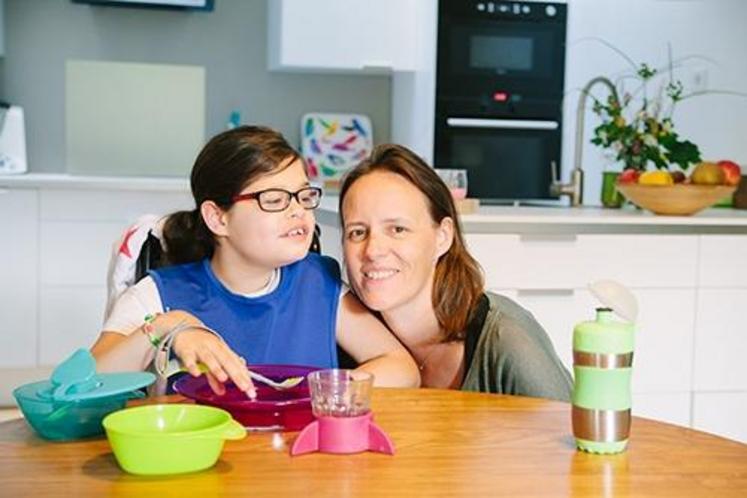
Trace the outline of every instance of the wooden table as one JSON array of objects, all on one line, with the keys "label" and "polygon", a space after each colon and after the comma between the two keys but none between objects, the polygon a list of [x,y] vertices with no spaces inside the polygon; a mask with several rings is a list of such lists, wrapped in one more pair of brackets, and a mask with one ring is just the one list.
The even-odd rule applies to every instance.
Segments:
[{"label": "wooden table", "polygon": [[47,442],[35,436],[21,419],[0,424],[0,496],[144,496],[225,495],[310,497],[315,496],[504,496],[509,497],[606,496],[747,497],[747,445],[688,429],[639,418],[634,419],[628,452],[608,456],[590,455],[575,450],[570,431],[570,405],[528,398],[436,390],[376,389],[372,405],[378,424],[390,435],[396,446],[395,456],[370,453],[342,456],[317,453],[291,458],[287,451],[296,434],[251,433],[243,441],[227,442],[221,458],[214,468],[190,475],[145,478],[126,474],[118,468],[105,438],[60,444]]}]

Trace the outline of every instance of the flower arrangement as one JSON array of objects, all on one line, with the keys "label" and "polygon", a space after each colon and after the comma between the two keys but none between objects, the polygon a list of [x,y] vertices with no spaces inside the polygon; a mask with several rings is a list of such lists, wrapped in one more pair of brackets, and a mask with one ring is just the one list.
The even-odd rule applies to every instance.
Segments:
[{"label": "flower arrangement", "polygon": [[637,65],[628,59],[635,68],[634,77],[640,82],[640,86],[634,93],[622,92],[621,102],[613,94],[604,102],[595,99],[593,110],[601,119],[601,124],[596,127],[591,142],[596,145],[611,150],[616,160],[622,162],[625,169],[646,170],[649,163],[660,169],[668,169],[672,165],[678,165],[683,171],[687,171],[691,164],[701,162],[701,155],[699,149],[693,142],[681,138],[674,130],[672,114],[677,103],[685,97],[683,85],[680,81],[672,79],[671,62],[670,62],[670,80],[660,87],[655,98],[648,98],[647,93],[648,87],[660,71],[644,63]]}]

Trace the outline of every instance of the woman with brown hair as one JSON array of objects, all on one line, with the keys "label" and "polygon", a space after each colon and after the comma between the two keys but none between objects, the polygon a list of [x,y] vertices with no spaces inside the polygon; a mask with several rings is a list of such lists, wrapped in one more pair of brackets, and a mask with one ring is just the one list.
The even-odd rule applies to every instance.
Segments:
[{"label": "woman with brown hair", "polygon": [[546,333],[530,313],[506,297],[485,291],[481,269],[465,246],[453,200],[447,187],[433,170],[411,151],[399,145],[383,145],[374,149],[370,157],[348,173],[341,187],[340,205],[345,263],[352,288],[366,306],[377,312],[414,357],[419,367],[423,386],[542,397],[569,401],[571,392],[571,377],[560,361]]}]

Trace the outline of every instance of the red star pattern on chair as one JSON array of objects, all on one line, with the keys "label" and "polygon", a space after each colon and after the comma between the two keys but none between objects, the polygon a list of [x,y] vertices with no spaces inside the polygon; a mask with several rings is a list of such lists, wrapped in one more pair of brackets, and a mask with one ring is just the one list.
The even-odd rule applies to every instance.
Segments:
[{"label": "red star pattern on chair", "polygon": [[128,244],[131,237],[137,231],[137,227],[133,227],[128,229],[120,246],[117,253],[123,254],[129,258],[132,258]]}]

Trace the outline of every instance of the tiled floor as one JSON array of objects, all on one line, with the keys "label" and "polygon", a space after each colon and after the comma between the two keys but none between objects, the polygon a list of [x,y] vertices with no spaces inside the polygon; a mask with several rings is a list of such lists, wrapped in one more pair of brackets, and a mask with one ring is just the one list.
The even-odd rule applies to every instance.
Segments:
[{"label": "tiled floor", "polygon": [[19,410],[14,408],[2,408],[0,411],[0,422],[1,422],[13,419],[20,418],[21,414]]}]

